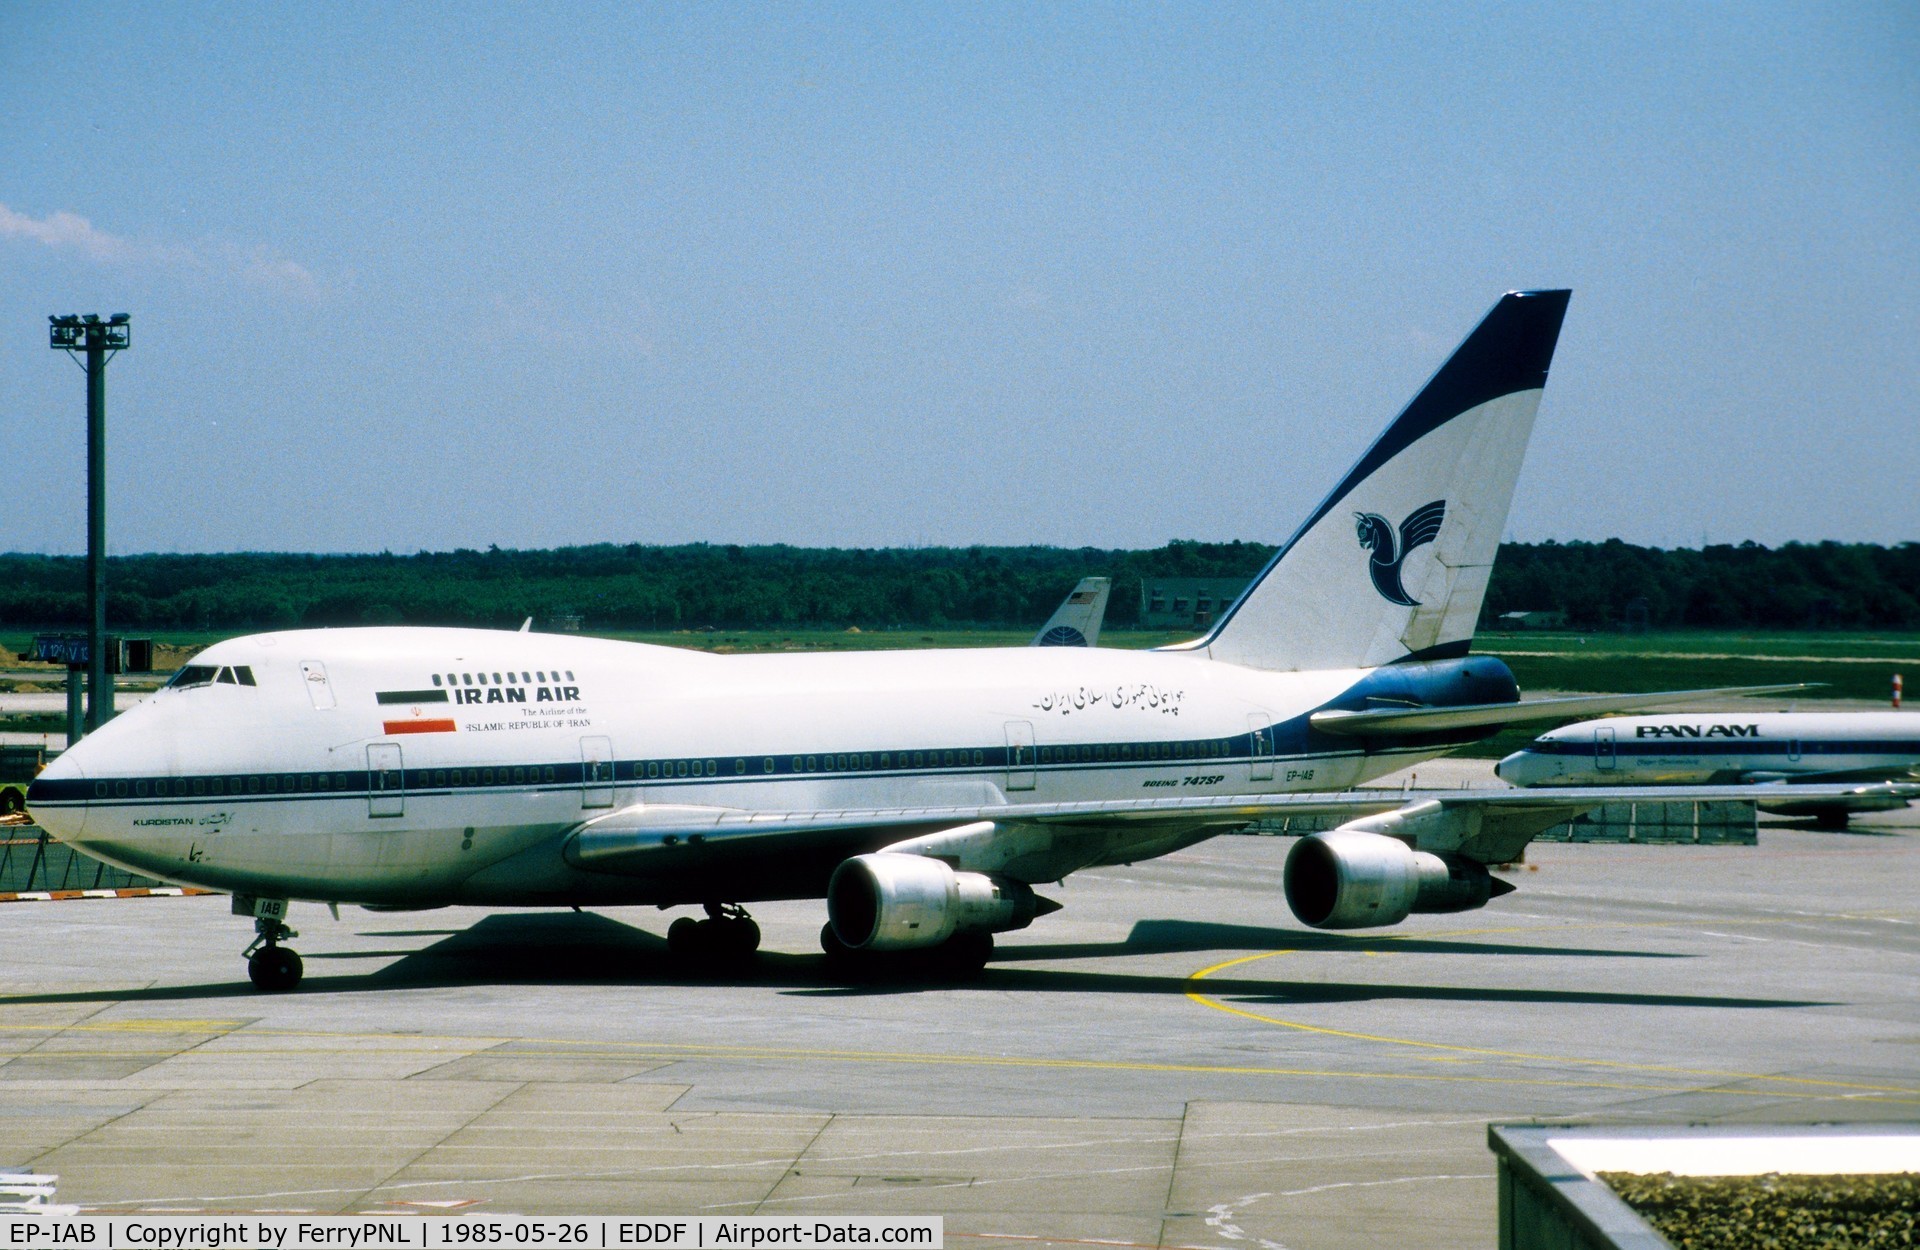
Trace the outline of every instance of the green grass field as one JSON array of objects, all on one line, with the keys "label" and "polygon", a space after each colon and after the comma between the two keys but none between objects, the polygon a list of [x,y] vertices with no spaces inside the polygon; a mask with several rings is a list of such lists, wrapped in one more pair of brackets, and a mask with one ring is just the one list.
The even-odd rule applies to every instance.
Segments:
[{"label": "green grass field", "polygon": [[1667,632],[1640,634],[1480,634],[1475,649],[1507,661],[1525,691],[1554,690],[1629,693],[1698,687],[1813,682],[1824,685],[1809,698],[1885,700],[1893,673],[1900,672],[1920,679],[1920,637],[1884,634]]},{"label": "green grass field", "polygon": [[[871,631],[846,630],[696,631],[609,631],[598,636],[661,645],[725,653],[803,651],[845,651],[950,648],[1021,647],[1031,643],[1034,630],[899,629]],[[1117,649],[1145,649],[1183,640],[1192,635],[1163,631],[1107,630],[1100,635],[1101,646]]]}]

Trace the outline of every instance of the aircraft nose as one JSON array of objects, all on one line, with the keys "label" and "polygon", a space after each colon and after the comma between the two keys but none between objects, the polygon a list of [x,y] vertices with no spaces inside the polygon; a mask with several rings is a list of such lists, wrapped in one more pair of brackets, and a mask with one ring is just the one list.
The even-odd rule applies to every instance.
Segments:
[{"label": "aircraft nose", "polygon": [[37,824],[62,841],[76,841],[84,831],[88,810],[88,789],[86,772],[81,763],[77,746],[70,746],[43,769],[29,784],[25,800],[29,815]]},{"label": "aircraft nose", "polygon": [[1539,759],[1533,753],[1523,750],[1511,754],[1498,762],[1494,769],[1496,776],[1510,784],[1523,787],[1530,785],[1538,780],[1541,773]]}]

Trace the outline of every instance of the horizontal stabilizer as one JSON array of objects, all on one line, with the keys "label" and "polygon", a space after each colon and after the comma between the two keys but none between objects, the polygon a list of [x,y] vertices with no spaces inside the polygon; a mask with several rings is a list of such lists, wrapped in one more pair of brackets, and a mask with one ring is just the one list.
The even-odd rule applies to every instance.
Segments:
[{"label": "horizontal stabilizer", "polygon": [[1444,731],[1551,720],[1568,720],[1613,713],[1657,708],[1701,699],[1794,692],[1812,688],[1819,683],[1697,689],[1633,695],[1580,696],[1501,703],[1429,708],[1390,708],[1362,711],[1328,710],[1311,714],[1311,728],[1322,732],[1353,737]]}]

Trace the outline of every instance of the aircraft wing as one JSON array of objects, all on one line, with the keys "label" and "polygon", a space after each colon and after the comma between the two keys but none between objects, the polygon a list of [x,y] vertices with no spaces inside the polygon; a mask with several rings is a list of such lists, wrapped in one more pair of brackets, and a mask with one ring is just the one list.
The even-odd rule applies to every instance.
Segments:
[{"label": "aircraft wing", "polygon": [[[1754,792],[1754,801],[1763,810],[1782,815],[1823,817],[1834,814],[1898,810],[1907,806],[1917,787],[1905,769],[1891,777],[1882,769],[1879,778],[1840,771],[1802,777],[1754,775],[1746,779]],[[1839,797],[1821,797],[1835,790],[1839,791]]]},{"label": "aircraft wing", "polygon": [[1878,768],[1830,770],[1811,772],[1785,772],[1765,771],[1748,773],[1742,777],[1743,781],[1758,785],[1801,786],[1811,784],[1826,785],[1852,783],[1859,788],[1869,790],[1877,788],[1877,783],[1899,783],[1914,779],[1914,770],[1904,765]]},{"label": "aircraft wing", "polygon": [[[969,871],[1003,872],[1030,884],[1055,880],[1083,868],[1152,858],[1258,820],[1289,816],[1386,817],[1380,830],[1408,840],[1418,849],[1455,853],[1485,864],[1509,862],[1537,833],[1603,804],[1623,802],[1755,801],[1759,786],[1736,784],[1702,786],[1514,788],[1403,792],[1382,789],[1258,796],[1185,797],[1022,805],[980,804],[871,810],[762,812],[706,807],[637,805],[588,821],[571,832],[564,853],[578,867],[621,875],[670,871],[692,858],[714,861],[772,853],[787,857],[839,857],[884,849],[941,858]],[[1858,786],[1794,786],[1796,799],[1843,798],[1858,792]],[[1888,797],[1920,798],[1920,784],[1886,788]]]},{"label": "aircraft wing", "polygon": [[1313,713],[1309,718],[1312,729],[1331,734],[1358,737],[1440,731],[1562,719],[1582,719],[1593,715],[1656,708],[1700,699],[1791,692],[1811,689],[1817,682],[1773,685],[1698,689],[1631,695],[1595,695],[1431,708],[1382,708],[1362,711],[1326,710]]}]

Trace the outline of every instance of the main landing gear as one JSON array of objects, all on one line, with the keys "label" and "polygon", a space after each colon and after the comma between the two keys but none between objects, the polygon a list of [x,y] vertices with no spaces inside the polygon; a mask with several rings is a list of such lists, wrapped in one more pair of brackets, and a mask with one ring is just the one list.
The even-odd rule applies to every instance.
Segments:
[{"label": "main landing gear", "polygon": [[742,906],[709,902],[705,906],[707,920],[679,917],[669,927],[667,937],[668,951],[677,959],[700,963],[745,961],[757,951],[761,936],[760,929]]},{"label": "main landing gear", "polygon": [[961,930],[934,947],[879,952],[853,948],[841,941],[829,921],[820,931],[820,945],[835,976],[858,979],[969,981],[979,976],[992,956],[995,942],[991,933],[982,929]]},{"label": "main landing gear", "polygon": [[295,989],[303,975],[303,963],[296,951],[280,943],[300,936],[285,923],[287,900],[235,895],[233,901],[234,914],[254,916],[256,937],[242,954],[247,961],[249,978],[257,989],[266,992],[283,992]]}]

